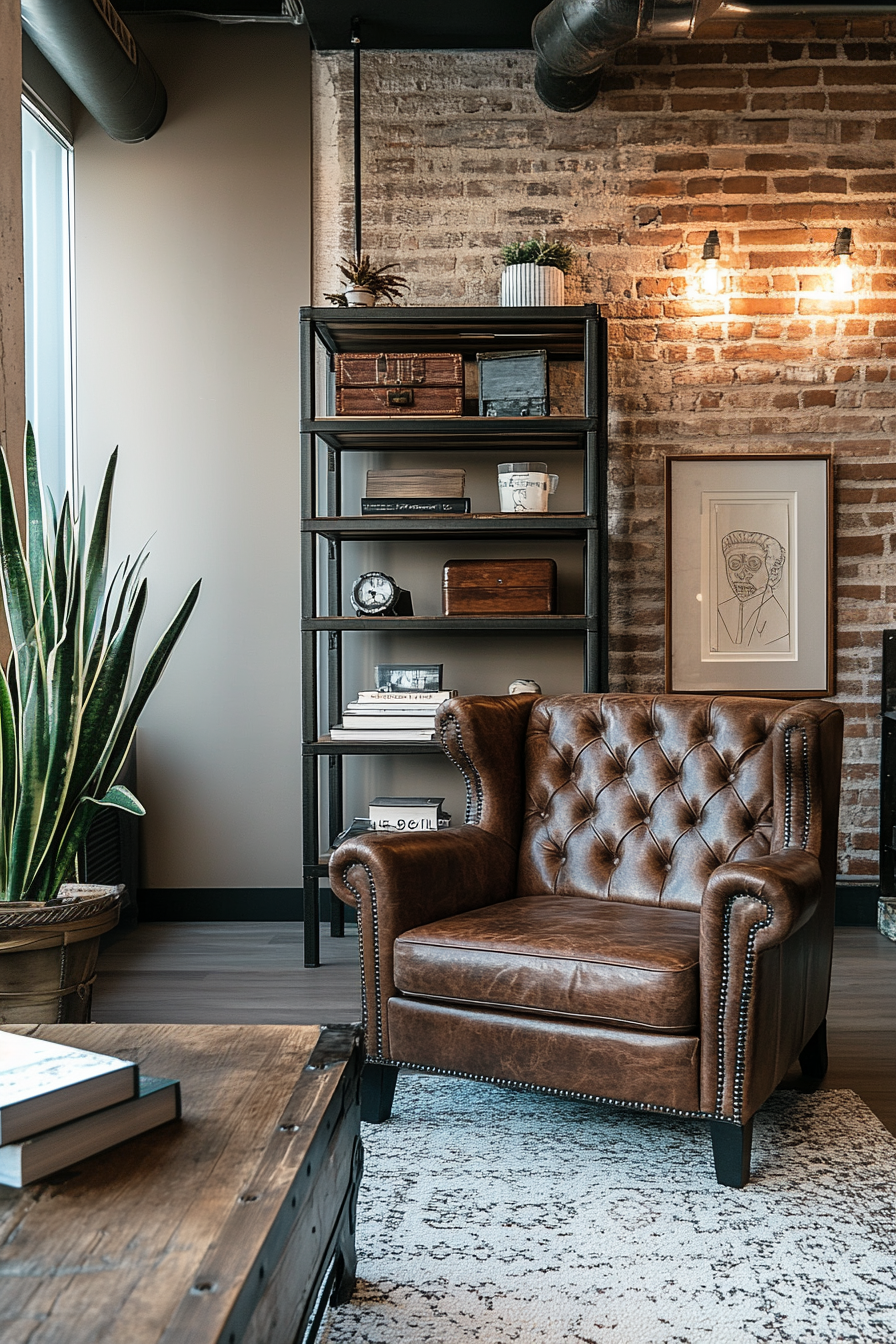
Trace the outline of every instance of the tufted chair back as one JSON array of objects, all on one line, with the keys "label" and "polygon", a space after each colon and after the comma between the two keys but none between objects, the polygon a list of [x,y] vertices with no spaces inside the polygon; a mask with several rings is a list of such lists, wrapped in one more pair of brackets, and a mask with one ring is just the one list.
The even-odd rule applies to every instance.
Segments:
[{"label": "tufted chair back", "polygon": [[525,750],[526,797],[518,882],[520,896],[552,893],[698,910],[705,885],[713,870],[727,861],[759,857],[770,852],[773,828],[774,734],[791,706],[776,700],[604,694],[542,698],[532,707]]}]

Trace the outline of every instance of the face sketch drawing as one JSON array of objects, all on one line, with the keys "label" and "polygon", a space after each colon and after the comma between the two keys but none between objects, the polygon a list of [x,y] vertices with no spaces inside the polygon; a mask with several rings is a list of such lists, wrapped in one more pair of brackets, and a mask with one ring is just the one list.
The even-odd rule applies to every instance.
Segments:
[{"label": "face sketch drawing", "polygon": [[774,592],[781,581],[786,554],[785,549],[776,538],[761,532],[733,531],[722,538],[721,545],[725,574],[733,596],[719,603],[718,615],[734,647],[783,647],[789,639],[789,618]]}]

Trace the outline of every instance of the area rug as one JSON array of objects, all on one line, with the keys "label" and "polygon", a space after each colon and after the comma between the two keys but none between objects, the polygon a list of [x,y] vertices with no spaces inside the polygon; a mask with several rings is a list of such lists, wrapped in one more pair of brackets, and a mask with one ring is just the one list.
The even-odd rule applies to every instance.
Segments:
[{"label": "area rug", "polygon": [[896,1142],[855,1094],[845,1091],[776,1093],[756,1118],[751,1182],[740,1192],[715,1184],[708,1128],[703,1124],[532,1095],[438,1077],[410,1074],[400,1078],[392,1120],[380,1126],[364,1125],[365,1167],[358,1217],[359,1285],[352,1302],[330,1313],[321,1338],[328,1344],[644,1344],[828,1344],[892,1344],[896,1337]]}]

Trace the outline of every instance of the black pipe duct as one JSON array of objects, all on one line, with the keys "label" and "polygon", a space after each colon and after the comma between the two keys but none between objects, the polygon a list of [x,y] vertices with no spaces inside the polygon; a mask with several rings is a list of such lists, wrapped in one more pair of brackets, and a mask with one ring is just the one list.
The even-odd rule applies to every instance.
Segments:
[{"label": "black pipe duct", "polygon": [[533,45],[537,55],[534,86],[542,102],[554,111],[579,112],[593,102],[599,90],[603,67],[620,48],[644,36],[659,41],[690,38],[701,24],[716,14],[732,17],[810,17],[841,15],[850,17],[896,11],[896,0],[886,4],[852,4],[845,0],[830,0],[826,3],[767,3],[763,0],[554,0],[535,17],[532,28]]},{"label": "black pipe duct", "polygon": [[167,94],[154,69],[108,0],[21,0],[22,24],[26,33],[99,124],[115,140],[132,144],[149,138],[160,128],[167,110]]}]

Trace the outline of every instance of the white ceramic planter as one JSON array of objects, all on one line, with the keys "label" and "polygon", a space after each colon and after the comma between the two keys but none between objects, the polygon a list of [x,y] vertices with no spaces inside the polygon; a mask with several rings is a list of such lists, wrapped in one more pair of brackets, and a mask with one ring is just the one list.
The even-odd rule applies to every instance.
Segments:
[{"label": "white ceramic planter", "polygon": [[375,306],[376,297],[372,291],[366,288],[353,286],[348,286],[344,292],[348,307],[370,307]]},{"label": "white ceramic planter", "polygon": [[523,263],[506,267],[501,277],[500,305],[510,307],[563,306],[565,301],[565,274],[557,267]]}]

